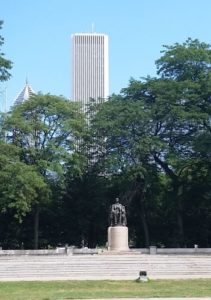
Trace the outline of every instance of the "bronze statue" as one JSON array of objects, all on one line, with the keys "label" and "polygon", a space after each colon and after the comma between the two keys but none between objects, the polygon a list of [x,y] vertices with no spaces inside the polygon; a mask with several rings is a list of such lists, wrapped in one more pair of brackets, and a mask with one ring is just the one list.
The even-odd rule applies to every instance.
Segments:
[{"label": "bronze statue", "polygon": [[110,214],[110,226],[125,226],[127,225],[126,214],[125,206],[119,203],[119,198],[117,198],[116,197],[115,202],[111,207]]}]

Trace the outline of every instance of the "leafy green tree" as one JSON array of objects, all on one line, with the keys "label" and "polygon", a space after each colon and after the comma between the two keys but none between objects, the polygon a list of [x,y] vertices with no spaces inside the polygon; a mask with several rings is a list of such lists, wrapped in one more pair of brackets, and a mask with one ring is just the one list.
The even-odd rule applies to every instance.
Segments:
[{"label": "leafy green tree", "polygon": [[2,154],[1,159],[0,185],[1,187],[1,209],[3,213],[10,209],[14,211],[14,216],[21,222],[23,217],[29,212],[36,202],[38,203],[47,198],[49,193],[47,184],[46,184],[41,176],[37,173],[35,168],[27,165],[22,162],[18,161],[13,161],[7,157],[7,162]]},{"label": "leafy green tree", "polygon": [[163,51],[164,55],[157,61],[158,72],[164,81],[173,81],[176,87],[182,92],[175,94],[175,109],[171,109],[174,114],[171,119],[177,118],[176,125],[182,121],[181,132],[176,132],[176,136],[169,135],[174,142],[170,144],[172,149],[171,153],[172,159],[168,159],[164,160],[157,156],[154,156],[157,162],[172,179],[174,187],[174,192],[177,198],[178,208],[178,219],[180,240],[184,239],[184,234],[183,230],[181,194],[179,192],[182,184],[180,176],[182,171],[189,163],[191,158],[197,155],[196,148],[203,144],[210,133],[210,110],[211,74],[211,46],[205,43],[201,43],[197,40],[188,39],[184,44],[176,44],[172,46],[165,46],[166,50]]},{"label": "leafy green tree", "polygon": [[[1,152],[0,159],[0,203],[1,219],[10,218],[12,215],[16,220],[16,227],[18,228],[22,222],[25,216],[29,213],[36,203],[45,202],[49,199],[49,195],[50,191],[48,185],[44,181],[41,175],[38,174],[33,166],[26,165],[26,164],[20,161],[19,154],[19,150],[16,146],[7,144],[0,142],[0,148]],[[8,242],[7,232],[1,232],[1,242],[2,246],[7,247],[9,246]],[[15,246],[13,242],[13,247],[18,247],[18,242]],[[1,226],[3,225],[1,222]]]},{"label": "leafy green tree", "polygon": [[[77,104],[69,101],[61,97],[49,95],[33,95],[30,99],[19,105],[14,106],[12,110],[6,118],[4,126],[7,133],[7,139],[8,143],[16,146],[19,150],[21,162],[32,167],[47,185],[50,190],[51,186],[59,182],[62,184],[66,170],[66,163],[71,157],[76,145],[76,140],[81,137],[83,131],[84,121],[83,116],[79,113],[79,109]],[[33,206],[34,216],[34,233],[35,248],[39,247],[38,246],[39,217],[43,202],[42,192],[38,201],[35,201]]]},{"label": "leafy green tree", "polygon": [[197,157],[196,147],[203,144],[201,140],[205,141],[204,134],[210,135],[210,113],[211,75],[210,71],[211,53],[210,46],[195,40],[188,39],[183,45],[178,44],[168,47],[167,45],[162,57],[156,62],[160,78],[147,78],[143,81],[131,80],[128,88],[122,90],[122,95],[111,97],[110,101],[102,105],[93,122],[93,129],[95,134],[105,138],[102,141],[108,172],[123,172],[125,168],[132,166],[136,168],[142,166],[147,169],[146,165],[153,165],[160,173],[164,172],[171,182],[171,190],[170,197],[175,209],[177,221],[177,230],[174,234],[176,238],[174,245],[185,245],[183,196],[180,192],[183,182],[182,171],[193,157]]},{"label": "leafy green tree", "polygon": [[[9,60],[4,58],[4,53],[1,52],[1,49],[4,43],[4,39],[0,34],[0,81],[5,81],[9,79],[11,75],[9,72],[9,71],[12,67],[12,62]],[[2,29],[3,21],[0,20],[0,30]]]},{"label": "leafy green tree", "polygon": [[[145,114],[142,101],[128,101],[120,96],[115,96],[107,102],[103,104],[93,120],[93,131],[96,136],[105,137],[100,139],[101,143],[102,155],[97,163],[104,163],[101,167],[108,176],[115,178],[119,177],[123,187],[118,193],[127,206],[129,207],[132,201],[138,203],[138,216],[144,229],[145,245],[149,247],[150,241],[149,227],[148,225],[146,209],[147,206],[146,195],[152,187],[152,182],[149,175],[150,171],[148,148],[145,144],[147,141],[146,133],[147,123],[147,114]],[[140,137],[144,140],[141,142]]]}]

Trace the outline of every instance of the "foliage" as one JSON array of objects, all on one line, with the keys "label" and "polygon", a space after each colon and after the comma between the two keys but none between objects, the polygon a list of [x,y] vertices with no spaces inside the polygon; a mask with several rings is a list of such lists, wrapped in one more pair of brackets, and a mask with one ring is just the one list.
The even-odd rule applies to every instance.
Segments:
[{"label": "foliage", "polygon": [[[183,45],[167,46],[162,57],[157,61],[158,73],[162,78],[147,78],[141,81],[131,79],[128,88],[123,89],[121,95],[111,97],[109,101],[101,105],[100,109],[93,120],[93,133],[101,136],[105,150],[103,161],[107,174],[113,175],[120,173],[127,175],[129,169],[133,168],[133,175],[137,174],[136,169],[142,168],[146,172],[142,176],[142,183],[146,181],[150,168],[154,167],[154,174],[164,172],[169,179],[170,187],[166,186],[170,191],[169,195],[176,213],[175,217],[177,225],[173,234],[176,238],[172,243],[176,246],[185,244],[183,195],[180,193],[183,183],[182,171],[194,157],[204,157],[202,151],[206,152],[209,148],[209,139],[204,140],[210,135],[210,88],[211,80],[210,64],[211,60],[210,51],[210,46],[195,40],[188,39]],[[139,189],[139,199],[143,200],[146,187],[142,185]],[[142,218],[147,229],[146,219]],[[133,196],[137,195],[133,187]],[[134,176],[134,183],[138,178]]]},{"label": "foliage", "polygon": [[75,144],[74,146],[75,139],[79,137],[82,130],[82,116],[80,116],[78,106],[75,104],[61,97],[48,95],[43,95],[34,95],[27,101],[20,105],[15,106],[6,120],[5,125],[7,132],[7,140],[21,149],[22,160],[29,165],[35,165],[40,173],[47,176],[48,172],[56,172],[55,176],[63,173],[61,165],[66,159],[67,155],[69,156],[69,152],[74,150]]},{"label": "foliage", "polygon": [[[25,188],[26,197],[22,197],[21,202],[22,206],[18,208],[23,210],[17,214],[25,214],[33,209],[34,213],[34,221],[36,248],[38,241],[38,230],[40,209],[46,204],[47,195],[50,195],[54,185],[58,186],[63,184],[64,175],[66,171],[66,164],[70,159],[75,148],[75,140],[80,137],[83,130],[83,120],[80,114],[78,105],[67,100],[62,97],[47,95],[40,95],[34,95],[28,100],[21,104],[14,106],[3,123],[3,128],[6,133],[6,142],[10,145],[17,148],[20,161],[13,169],[17,172],[17,178],[20,180],[14,188],[17,194],[20,194],[19,185],[22,185],[22,189]],[[6,203],[12,201],[5,192]],[[7,185],[8,193],[12,191],[11,187]],[[9,173],[5,175],[4,180],[11,175]],[[18,200],[17,195],[13,195],[17,202]],[[11,203],[10,205],[17,209],[15,205]],[[27,183],[27,178],[30,183]],[[34,189],[38,191],[35,193]]]},{"label": "foliage", "polygon": [[156,62],[158,73],[163,78],[175,79],[181,81],[191,80],[192,81],[198,81],[203,77],[209,74],[211,69],[211,52],[210,45],[202,42],[202,44],[198,39],[193,40],[189,37],[185,42],[181,44],[177,43],[170,46],[164,44],[164,50],[160,52],[165,54],[159,59]]},{"label": "foliage", "polygon": [[[211,46],[189,38],[182,44],[177,43],[171,46],[165,46],[161,56],[156,62],[157,76],[153,78],[149,76],[140,80],[131,79],[128,86],[118,95],[112,95],[106,102],[98,103],[92,99],[87,110],[87,117],[82,114],[79,105],[64,98],[50,95],[34,95],[25,103],[13,107],[7,116],[2,116],[0,134],[2,141],[0,145],[0,203],[2,226],[0,233],[6,245],[20,245],[22,240],[26,245],[30,245],[29,239],[33,216],[37,225],[40,217],[40,229],[34,225],[41,238],[41,245],[45,247],[67,244],[92,247],[105,245],[106,241],[107,219],[109,207],[115,197],[119,196],[127,211],[131,246],[142,247],[152,244],[160,246],[192,246],[196,244],[205,247],[210,246],[211,229],[211,159]],[[18,228],[16,220],[22,221]]]},{"label": "foliage", "polygon": [[18,154],[18,149],[14,146],[1,143],[0,146],[1,151],[0,162],[0,205],[2,213],[6,213],[8,209],[14,211],[14,216],[21,222],[23,217],[31,210],[32,205],[37,202],[41,199],[48,199],[49,192],[47,186],[43,180],[41,176],[39,176],[34,168],[23,163],[19,161]]},{"label": "foliage", "polygon": [[63,208],[62,221],[61,219],[64,234],[63,239],[70,245],[75,245],[79,247],[84,246],[92,248],[103,245],[105,246],[106,242],[108,222],[108,211],[109,201],[107,195],[107,189],[108,183],[106,178],[93,173],[85,173],[82,177],[68,178],[67,176],[67,189],[63,199]]},{"label": "foliage", "polygon": [[[11,75],[9,72],[9,71],[12,67],[12,62],[9,60],[4,58],[4,53],[1,52],[1,47],[2,47],[4,43],[4,39],[0,34],[0,81],[5,81],[9,79]],[[0,20],[0,30],[2,29],[3,21]]]}]

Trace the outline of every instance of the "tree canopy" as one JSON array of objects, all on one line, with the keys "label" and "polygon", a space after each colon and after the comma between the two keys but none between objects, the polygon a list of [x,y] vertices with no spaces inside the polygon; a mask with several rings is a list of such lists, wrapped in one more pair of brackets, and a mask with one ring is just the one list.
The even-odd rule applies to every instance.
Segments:
[{"label": "tree canopy", "polygon": [[157,73],[155,77],[148,76],[139,80],[131,79],[127,87],[123,88],[120,94],[111,96],[107,101],[100,103],[91,100],[87,119],[82,113],[79,104],[54,95],[34,95],[27,101],[22,104],[12,107],[8,115],[1,120],[0,167],[0,230],[0,237],[5,247],[19,247],[23,244],[25,248],[32,245],[30,240],[32,223],[34,223],[34,247],[50,247],[67,243],[72,245],[93,247],[106,245],[109,207],[115,197],[120,197],[122,203],[126,206],[131,247],[141,247],[153,245],[169,247],[191,247],[195,244],[210,248],[211,234],[211,103],[211,45],[189,38],[183,43],[164,47],[160,58],[156,61]]},{"label": "tree canopy", "polygon": [[[142,175],[146,179],[149,168],[154,166],[154,170],[161,176],[164,172],[171,184],[171,192],[170,197],[173,201],[174,209],[176,213],[177,224],[174,236],[176,245],[185,244],[183,195],[182,189],[185,179],[182,175],[185,168],[196,163],[196,159],[209,159],[210,155],[209,141],[210,137],[210,113],[211,93],[210,86],[211,80],[210,57],[210,46],[195,40],[188,39],[185,43],[171,46],[166,46],[162,56],[156,63],[160,77],[153,78],[149,77],[141,81],[132,79],[127,88],[123,89],[121,95],[111,97],[109,101],[101,105],[93,123],[94,130],[99,136],[104,137],[103,141],[105,150],[104,162],[110,174],[117,172],[124,173],[128,169],[142,167],[146,171]],[[143,193],[139,192],[139,197],[144,197]],[[142,192],[146,188],[142,186]]]},{"label": "tree canopy", "polygon": [[[12,67],[12,62],[4,57],[5,54],[2,51],[2,47],[4,43],[4,39],[0,34],[0,81],[5,81],[9,79],[11,75],[9,72],[9,71]],[[0,30],[2,29],[3,21],[0,20]]]},{"label": "tree canopy", "polygon": [[[3,128],[8,146],[12,146],[18,149],[19,157],[19,162],[12,166],[14,169],[14,177],[17,168],[19,182],[11,188],[7,186],[9,194],[3,194],[10,203],[10,197],[18,199],[12,192],[14,190],[21,195],[21,190],[17,187],[22,183],[26,190],[23,193],[21,210],[18,215],[27,213],[25,210],[34,211],[35,223],[35,247],[38,248],[38,236],[39,214],[40,210],[52,196],[51,194],[52,186],[63,182],[67,163],[71,158],[73,153],[76,148],[75,142],[78,137],[82,138],[83,128],[83,119],[77,104],[57,96],[38,94],[40,95],[32,95],[30,99],[21,104],[15,105],[5,118]],[[2,173],[2,181],[6,180]],[[30,183],[27,183],[27,178]]]}]

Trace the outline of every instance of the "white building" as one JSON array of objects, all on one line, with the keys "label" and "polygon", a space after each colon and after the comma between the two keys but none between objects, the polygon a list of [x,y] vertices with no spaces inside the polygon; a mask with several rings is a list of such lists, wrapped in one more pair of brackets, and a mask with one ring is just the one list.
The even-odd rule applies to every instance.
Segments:
[{"label": "white building", "polygon": [[108,36],[104,34],[92,33],[77,33],[72,35],[72,100],[82,102],[84,106],[89,102],[90,98],[99,99],[106,99],[109,94],[109,75],[108,42]]}]

